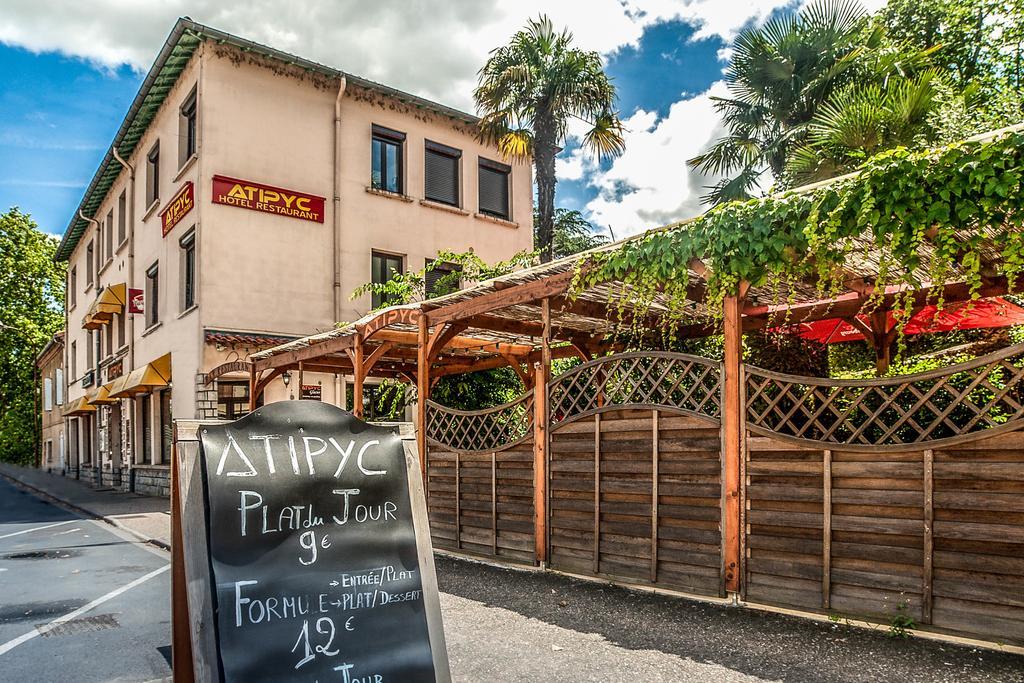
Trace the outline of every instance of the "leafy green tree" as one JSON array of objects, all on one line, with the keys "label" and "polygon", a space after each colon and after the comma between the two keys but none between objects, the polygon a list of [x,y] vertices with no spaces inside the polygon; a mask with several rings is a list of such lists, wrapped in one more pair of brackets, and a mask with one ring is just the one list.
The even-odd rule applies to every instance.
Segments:
[{"label": "leafy green tree", "polygon": [[543,262],[552,260],[555,216],[554,201],[556,183],[555,158],[563,145],[570,120],[580,120],[590,127],[583,140],[583,147],[602,158],[620,155],[624,149],[622,124],[615,109],[617,91],[603,70],[603,63],[598,53],[572,47],[573,35],[566,30],[557,33],[548,17],[540,16],[514,35],[509,43],[492,51],[488,60],[480,70],[474,96],[481,118],[480,139],[497,144],[506,157],[517,159],[533,158],[537,187],[537,209],[539,216],[536,247]]},{"label": "leafy green tree", "polygon": [[28,464],[34,461],[34,437],[36,433],[34,370],[36,356],[51,337],[63,324],[64,285],[64,267],[53,260],[58,240],[42,233],[28,215],[13,207],[0,217],[0,459],[10,462]]},{"label": "leafy green tree", "polygon": [[922,50],[935,49],[933,64],[945,78],[936,83],[940,105],[932,120],[940,141],[951,142],[982,132],[1020,122],[1024,117],[1024,0],[890,0],[877,16],[894,43]]},{"label": "leafy green tree", "polygon": [[[561,208],[555,210],[552,252],[553,258],[557,259],[582,252],[605,244],[609,241],[607,237],[595,233],[593,225],[585,219],[580,211]],[[539,244],[540,219],[539,212],[535,210],[534,215],[534,235],[535,243]]]}]

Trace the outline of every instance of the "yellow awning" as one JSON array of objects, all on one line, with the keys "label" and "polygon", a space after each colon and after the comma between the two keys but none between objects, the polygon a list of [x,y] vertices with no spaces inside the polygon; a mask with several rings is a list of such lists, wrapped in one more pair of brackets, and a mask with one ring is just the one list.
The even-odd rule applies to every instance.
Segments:
[{"label": "yellow awning", "polygon": [[118,403],[118,399],[110,396],[110,390],[117,380],[115,380],[99,387],[88,393],[86,397],[89,403],[94,406]]},{"label": "yellow awning", "polygon": [[96,410],[95,406],[89,404],[86,397],[83,396],[68,403],[64,409],[63,416],[84,415],[94,413]]},{"label": "yellow awning", "polygon": [[83,319],[82,325],[83,329],[96,329],[106,324],[110,323],[113,315],[123,313],[126,301],[126,283],[120,283],[105,287],[99,294],[97,298],[90,307]]},{"label": "yellow awning", "polygon": [[144,366],[137,368],[125,377],[123,382],[120,386],[111,388],[109,394],[111,398],[121,398],[130,397],[140,394],[149,393],[155,389],[168,386],[171,380],[171,354],[167,354]]}]

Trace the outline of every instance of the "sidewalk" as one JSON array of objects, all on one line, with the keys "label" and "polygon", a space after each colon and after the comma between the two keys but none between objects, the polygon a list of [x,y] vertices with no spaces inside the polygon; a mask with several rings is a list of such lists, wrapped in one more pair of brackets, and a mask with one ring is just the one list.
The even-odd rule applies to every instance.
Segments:
[{"label": "sidewalk", "polygon": [[166,549],[170,549],[170,499],[115,491],[95,489],[80,481],[35,469],[0,463],[0,476],[21,487],[29,489],[38,494],[89,516],[101,518],[139,537],[145,541]]}]

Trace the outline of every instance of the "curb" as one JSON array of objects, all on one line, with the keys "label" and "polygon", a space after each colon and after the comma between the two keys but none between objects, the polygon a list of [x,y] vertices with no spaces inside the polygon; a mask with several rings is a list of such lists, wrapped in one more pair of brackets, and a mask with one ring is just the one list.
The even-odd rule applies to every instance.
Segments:
[{"label": "curb", "polygon": [[131,535],[143,542],[149,544],[166,551],[172,550],[170,544],[160,539],[146,536],[130,528],[114,518],[98,514],[88,509],[56,496],[45,490],[16,478],[4,472],[0,472],[0,477],[16,487],[34,494],[50,503],[95,520],[99,520]]}]

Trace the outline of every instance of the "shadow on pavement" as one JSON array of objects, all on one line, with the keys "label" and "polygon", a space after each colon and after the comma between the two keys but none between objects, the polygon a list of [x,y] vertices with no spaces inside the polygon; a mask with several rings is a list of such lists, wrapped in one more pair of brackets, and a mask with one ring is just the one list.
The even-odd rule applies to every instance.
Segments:
[{"label": "shadow on pavement", "polygon": [[441,591],[578,632],[595,633],[622,648],[659,651],[700,662],[714,663],[742,673],[771,680],[792,681],[1024,681],[1024,656],[913,638],[892,638],[882,628],[878,631],[760,611],[658,595],[543,573],[517,571],[437,556],[437,571]]}]

